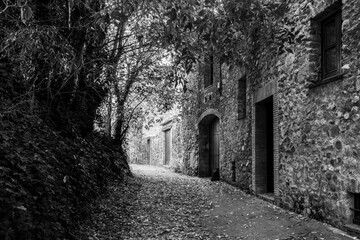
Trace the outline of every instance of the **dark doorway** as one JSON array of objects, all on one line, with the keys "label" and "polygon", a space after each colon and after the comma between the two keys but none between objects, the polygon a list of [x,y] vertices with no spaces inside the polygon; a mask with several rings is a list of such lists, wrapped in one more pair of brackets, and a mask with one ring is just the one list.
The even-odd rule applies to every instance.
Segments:
[{"label": "dark doorway", "polygon": [[147,145],[146,149],[147,159],[147,164],[151,164],[151,140],[149,139],[147,139]]},{"label": "dark doorway", "polygon": [[274,191],[274,135],[273,131],[274,127],[273,120],[273,97],[271,96],[255,104],[256,111],[255,114],[255,185],[257,193],[273,193]]},{"label": "dark doorway", "polygon": [[215,169],[219,169],[219,120],[220,119],[216,118],[210,123],[209,130],[209,173],[211,174],[213,173]]},{"label": "dark doorway", "polygon": [[165,131],[165,156],[164,165],[169,165],[171,156],[171,138],[170,129]]},{"label": "dark doorway", "polygon": [[198,171],[199,177],[212,177],[214,169],[219,169],[220,139],[220,119],[217,115],[213,114],[209,114],[204,116],[198,124],[199,130],[199,166]]}]

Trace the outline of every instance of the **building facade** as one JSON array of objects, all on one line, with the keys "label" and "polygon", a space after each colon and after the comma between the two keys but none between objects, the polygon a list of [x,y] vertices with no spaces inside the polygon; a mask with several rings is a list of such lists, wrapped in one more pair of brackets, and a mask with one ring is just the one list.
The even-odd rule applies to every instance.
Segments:
[{"label": "building facade", "polygon": [[174,109],[164,114],[159,114],[160,118],[163,119],[161,122],[154,124],[149,127],[143,127],[136,129],[132,129],[129,136],[128,149],[129,159],[131,163],[139,164],[143,164],[168,167],[178,172],[184,172],[183,155],[183,142],[181,124],[181,116],[179,116],[179,110]]},{"label": "building facade", "polygon": [[218,169],[221,179],[284,207],[350,231],[360,232],[360,66],[360,3],[356,0],[335,1],[331,0],[303,0],[289,2],[289,10],[283,19],[291,19],[292,33],[291,39],[285,43],[286,51],[275,51],[264,44],[259,43],[259,53],[256,66],[252,68],[230,68],[214,56],[210,61],[211,65],[201,64],[188,75],[188,91],[184,94],[181,119],[179,125],[182,148],[177,156],[182,171],[187,174],[208,178]]},{"label": "building facade", "polygon": [[294,210],[343,228],[356,229],[359,223],[360,179],[360,121],[360,18],[360,3],[354,0],[342,1],[327,0],[316,1],[305,0],[301,1],[289,1],[289,10],[284,18],[291,19],[294,34],[291,40],[285,44],[288,51],[275,52],[260,42],[257,68],[249,69],[230,69],[214,57],[210,68],[203,64],[195,71],[189,75],[189,91],[184,98],[183,108],[184,162],[187,172],[206,177],[211,175],[214,169],[219,169],[221,179],[237,185],[243,189],[273,201],[280,206]]}]

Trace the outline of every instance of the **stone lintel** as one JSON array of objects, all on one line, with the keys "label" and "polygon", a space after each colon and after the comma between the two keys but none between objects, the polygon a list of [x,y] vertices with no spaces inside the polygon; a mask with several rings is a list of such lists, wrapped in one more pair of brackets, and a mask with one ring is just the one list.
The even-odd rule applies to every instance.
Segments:
[{"label": "stone lintel", "polygon": [[273,95],[277,92],[277,82],[276,80],[268,83],[264,86],[259,89],[255,92],[254,97],[255,103],[259,102]]},{"label": "stone lintel", "polygon": [[162,130],[163,132],[168,130],[172,128],[172,125],[170,121],[168,124],[162,127]]}]

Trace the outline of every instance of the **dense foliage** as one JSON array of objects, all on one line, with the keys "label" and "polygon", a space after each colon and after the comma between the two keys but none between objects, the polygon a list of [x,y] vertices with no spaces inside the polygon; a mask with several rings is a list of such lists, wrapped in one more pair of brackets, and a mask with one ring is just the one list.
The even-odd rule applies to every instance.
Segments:
[{"label": "dense foliage", "polygon": [[102,116],[103,124],[98,126],[121,145],[124,145],[131,124],[137,121],[145,113],[142,109],[143,103],[151,101],[154,108],[168,108],[175,101],[171,97],[175,94],[163,94],[174,92],[175,88],[172,65],[172,61],[169,59],[171,54],[169,49],[164,49],[161,44],[164,32],[163,29],[165,23],[162,16],[165,10],[159,1],[139,0],[137,1],[113,1],[111,7],[107,10],[114,13],[110,21],[108,39],[109,59],[112,59],[111,64],[106,65],[105,77],[110,87],[107,97],[100,109]]},{"label": "dense foliage", "polygon": [[[259,52],[255,40],[275,42],[277,17],[286,9],[282,1],[277,2],[254,0],[239,1],[227,0],[178,0],[174,1],[154,0],[5,0],[0,2],[0,165],[0,239],[71,239],[78,219],[84,214],[88,205],[113,178],[121,176],[128,171],[124,150],[130,122],[142,121],[150,106],[166,110],[175,102],[175,86],[179,83],[185,83],[184,74],[192,70],[192,65],[210,52],[218,54],[221,59],[232,64],[246,64]],[[100,124],[107,125],[109,141],[94,135],[94,123],[97,119]],[[170,55],[174,61],[165,62]],[[146,102],[145,106],[141,107],[141,102]]]},{"label": "dense foliage", "polygon": [[[19,96],[27,93],[22,90],[21,84],[7,74],[2,74],[0,91],[1,95],[0,110],[0,154],[1,158],[0,167],[0,239],[57,239],[64,238],[71,239],[75,229],[76,223],[87,212],[87,208],[95,198],[105,190],[108,183],[113,179],[119,179],[125,174],[129,173],[127,164],[123,156],[116,152],[106,140],[95,136],[85,139],[80,137],[72,138],[66,138],[46,125],[44,121],[35,114],[29,111],[29,103],[22,102],[15,106],[10,104]],[[13,106],[10,110],[8,106]]]},{"label": "dense foliage", "polygon": [[[42,114],[44,119],[49,120],[55,127],[68,135],[80,134],[84,136],[91,133],[97,107],[99,106],[106,92],[106,86],[100,77],[105,57],[105,52],[103,47],[106,35],[107,15],[101,13],[105,3],[96,0],[84,2],[80,1],[67,1],[35,0],[33,1],[3,1],[0,5],[2,9],[6,9],[2,13],[0,39],[1,37],[1,57],[10,63],[16,77],[26,89],[27,94],[34,97],[43,110]],[[7,3],[8,9],[3,3]]]},{"label": "dense foliage", "polygon": [[0,239],[73,239],[77,224],[88,212],[88,208],[95,198],[105,191],[108,183],[114,179],[120,179],[125,174],[129,174],[129,169],[124,154],[112,143],[92,133],[96,111],[106,94],[107,85],[100,76],[106,59],[104,44],[108,15],[101,13],[105,6],[102,1],[37,1],[1,1],[0,6],[1,15],[0,24],[1,53],[0,58],[0,215]]},{"label": "dense foliage", "polygon": [[265,43],[271,51],[276,54],[280,54],[284,52],[285,42],[291,33],[289,29],[284,28],[284,23],[289,19],[283,19],[284,13],[288,10],[286,1],[248,0],[239,1],[229,0],[177,0],[167,4],[167,10],[166,14],[167,18],[164,41],[164,46],[171,46],[177,52],[177,62],[180,63],[187,72],[191,71],[192,67],[195,62],[201,62],[204,56],[211,54],[218,57],[222,62],[232,66],[237,66],[250,68],[257,64],[256,60],[261,53],[259,46],[260,42]]}]

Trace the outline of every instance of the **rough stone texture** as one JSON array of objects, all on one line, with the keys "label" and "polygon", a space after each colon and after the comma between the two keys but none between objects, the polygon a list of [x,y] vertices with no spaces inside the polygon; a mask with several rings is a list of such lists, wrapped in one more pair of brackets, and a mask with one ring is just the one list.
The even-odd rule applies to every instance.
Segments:
[{"label": "rough stone texture", "polygon": [[181,121],[183,131],[182,132],[183,142],[184,156],[183,160],[184,164],[184,173],[191,175],[198,175],[199,155],[198,136],[199,138],[197,120],[197,107],[200,101],[202,101],[200,94],[196,94],[200,91],[198,84],[202,75],[198,74],[198,68],[195,68],[188,76],[187,92],[183,94],[182,105],[182,123]]},{"label": "rough stone texture", "polygon": [[[189,91],[184,95],[182,116],[185,156],[184,155],[185,172],[197,174],[198,170],[199,158],[201,159],[207,148],[207,142],[200,139],[206,138],[206,131],[211,117],[220,117],[220,171],[221,179],[236,185],[240,186],[244,189],[250,189],[251,183],[251,114],[246,114],[251,109],[251,102],[249,96],[238,96],[246,93],[241,88],[246,87],[246,84],[239,84],[240,79],[244,82],[244,73],[239,69],[230,71],[225,64],[220,65],[219,60],[215,58],[214,65],[213,79],[214,83],[210,86],[204,88],[204,73],[204,69],[201,63],[188,77],[188,86]],[[240,112],[238,103],[244,104]],[[235,165],[235,173],[232,167],[234,161]],[[209,117],[209,122],[205,119]],[[199,152],[199,146],[202,151]]]},{"label": "rough stone texture", "polygon": [[247,71],[246,117],[238,119],[239,108],[239,86],[238,81],[245,73],[242,69],[229,70],[225,65],[221,66],[221,77],[218,62],[214,69],[214,85],[203,88],[203,70],[201,66],[193,73],[189,77],[191,91],[185,95],[183,118],[184,147],[185,151],[184,161],[186,172],[196,172],[197,160],[202,153],[199,150],[199,117],[212,108],[220,113],[221,134],[220,143],[220,155],[221,179],[232,182],[233,178],[232,162],[235,161],[236,170],[235,184],[245,189],[253,189],[252,169],[253,165],[252,150],[254,129],[253,125],[255,97],[255,92],[270,82],[277,82],[276,102],[277,114],[274,129],[275,134],[274,139],[279,148],[273,155],[278,155],[278,165],[275,165],[275,201],[282,206],[328,222],[339,227],[352,221],[353,193],[360,193],[360,163],[359,156],[360,138],[359,134],[360,104],[360,30],[360,22],[359,18],[360,4],[355,0],[342,1],[342,33],[341,66],[342,79],[320,85],[318,81],[320,65],[320,49],[319,20],[327,15],[337,1],[331,0],[303,1],[289,1],[290,7],[287,17],[291,20],[296,34],[293,41],[285,44],[286,51],[282,53],[274,51],[266,45],[260,45],[257,66]]},{"label": "rough stone texture", "polygon": [[246,98],[246,106],[244,112],[248,112],[245,118],[239,119],[238,104],[239,95],[240,96],[245,93],[238,87],[242,85],[238,83],[244,75],[240,69],[236,69],[228,73],[225,65],[222,69],[223,76],[222,80],[223,84],[223,93],[221,97],[221,105],[218,107],[222,115],[221,124],[222,129],[221,138],[221,146],[220,150],[221,158],[221,168],[222,172],[221,175],[224,180],[232,181],[233,179],[231,168],[232,162],[235,162],[235,182],[245,190],[250,189],[251,177],[251,115],[249,111],[251,110],[251,102],[248,96]]},{"label": "rough stone texture", "polygon": [[[148,129],[143,128],[139,131],[132,130],[128,147],[130,163],[145,164],[170,167],[176,171],[183,171],[183,157],[184,153],[182,139],[181,119],[178,117],[179,113],[179,110],[175,109],[164,114],[162,123],[155,124]],[[170,145],[171,153],[169,165],[165,165],[165,130],[170,130],[171,134],[171,141]]]},{"label": "rough stone texture", "polygon": [[279,113],[279,192],[276,197],[282,206],[294,209],[310,216],[327,221],[337,226],[341,226],[352,221],[352,193],[360,192],[360,164],[358,152],[359,146],[359,90],[357,86],[359,63],[359,23],[358,15],[360,11],[358,1],[343,1],[342,12],[342,41],[341,60],[343,79],[321,85],[316,84],[319,66],[319,53],[316,51],[320,44],[317,35],[313,18],[325,12],[335,1],[294,1],[288,14],[293,19],[299,35],[304,35],[303,40],[289,45],[292,51],[273,57],[274,53],[266,53],[259,59],[260,79],[260,85],[276,79],[278,83]]},{"label": "rough stone texture", "polygon": [[[182,138],[181,131],[182,133],[181,125],[180,123],[181,119],[177,117],[173,117],[170,121],[165,124],[164,123],[162,124],[163,128],[163,131],[168,128],[171,132],[171,142],[170,146],[171,150],[171,154],[169,166],[177,172],[182,172],[184,164],[183,163],[183,155],[184,155]],[[163,141],[162,142],[162,146],[164,146],[164,131],[162,134]]]},{"label": "rough stone texture", "polygon": [[[208,147],[206,131],[210,120],[216,117],[220,118],[220,178],[246,190],[256,191],[255,180],[255,157],[256,153],[255,142],[255,105],[258,100],[270,93],[273,97],[274,147],[274,192],[275,202],[281,206],[330,223],[339,227],[352,222],[353,193],[360,193],[360,126],[359,122],[360,118],[360,21],[359,17],[360,5],[357,0],[342,0],[342,18],[341,79],[319,84],[320,56],[320,45],[319,21],[332,11],[337,1],[331,0],[290,0],[287,16],[294,29],[293,41],[284,43],[284,52],[277,51],[265,44],[260,44],[256,63],[249,69],[229,68],[224,64],[220,65],[219,60],[215,58],[213,70],[213,85],[204,88],[204,76],[208,77],[203,64],[199,64],[188,76],[188,90],[183,96],[181,120],[173,135],[181,134],[174,141],[183,146],[182,151],[174,151],[183,172],[190,175],[199,175],[199,162],[204,161]],[[245,76],[246,71],[246,84],[239,84],[239,80]],[[274,92],[266,90],[273,83],[276,87]],[[246,92],[242,90],[246,85]]]}]

